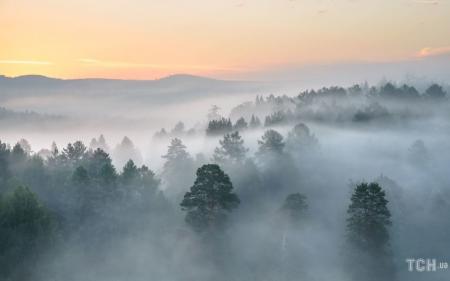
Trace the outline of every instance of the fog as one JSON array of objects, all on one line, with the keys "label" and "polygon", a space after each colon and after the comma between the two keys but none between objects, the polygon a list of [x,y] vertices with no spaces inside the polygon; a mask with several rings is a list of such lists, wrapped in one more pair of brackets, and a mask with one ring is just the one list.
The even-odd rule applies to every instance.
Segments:
[{"label": "fog", "polygon": [[[450,178],[448,170],[450,163],[450,101],[446,86],[433,92],[428,86],[414,90],[401,84],[382,82],[374,86],[365,84],[346,88],[333,87],[277,93],[271,85],[236,84],[219,94],[194,93],[192,85],[189,97],[176,96],[144,99],[133,95],[123,103],[102,98],[100,94],[75,106],[63,106],[71,101],[37,97],[29,101],[2,97],[7,113],[2,123],[0,140],[12,147],[23,138],[32,146],[20,145],[27,155],[29,164],[10,163],[11,179],[0,178],[2,198],[18,185],[27,185],[55,219],[55,238],[44,248],[33,254],[38,259],[28,258],[1,276],[0,280],[297,280],[446,280],[450,270],[439,269],[434,272],[409,271],[406,259],[435,259],[439,262],[450,262],[450,222],[446,216],[450,211]],[[229,211],[223,227],[209,231],[198,231],[190,225],[180,204],[196,178],[196,170],[207,163],[217,163],[229,177],[240,202],[238,207]],[[387,252],[377,256],[368,250],[359,252],[348,238],[348,210],[355,187],[363,182],[377,182],[386,193],[392,224],[388,228]],[[96,187],[95,152],[98,147],[109,154],[116,171],[117,184],[99,184],[118,189],[121,195],[110,200],[110,193],[97,193]],[[236,159],[217,150],[225,135],[238,131],[245,148]],[[131,158],[138,168],[145,164],[153,173],[144,183],[127,182],[124,167]],[[287,213],[285,206],[288,194],[302,194],[307,205],[294,221]],[[88,147],[80,159],[68,160],[67,144],[80,140]],[[77,181],[79,165],[86,168],[89,181]],[[33,154],[44,158],[39,170],[32,164]],[[238,128],[237,121],[242,116],[247,125]],[[52,154],[52,142],[56,143],[59,154]],[[252,116],[260,120],[259,124],[250,122]],[[210,125],[217,120],[223,122],[217,127]],[[224,85],[211,86],[213,92]],[[24,110],[39,112],[37,117]],[[275,133],[283,137],[277,143]],[[174,144],[175,137],[183,142]]]}]

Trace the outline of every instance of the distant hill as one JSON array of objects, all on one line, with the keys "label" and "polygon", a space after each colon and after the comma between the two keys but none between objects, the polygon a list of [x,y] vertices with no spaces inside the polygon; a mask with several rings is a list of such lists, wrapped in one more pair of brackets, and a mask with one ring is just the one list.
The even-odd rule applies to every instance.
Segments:
[{"label": "distant hill", "polygon": [[99,109],[109,108],[118,110],[126,107],[141,110],[146,110],[163,105],[167,105],[190,102],[198,100],[220,97],[236,96],[241,94],[269,92],[272,86],[268,83],[258,82],[218,80],[204,77],[180,74],[154,80],[130,80],[108,79],[59,79],[36,75],[30,75],[11,78],[3,76],[0,77],[0,105],[11,109],[24,110],[62,114],[79,112],[98,113]]},{"label": "distant hill", "polygon": [[166,91],[183,88],[184,92],[195,89],[198,90],[204,90],[208,92],[215,91],[246,90],[258,88],[263,84],[267,86],[267,83],[240,81],[234,81],[220,80],[198,76],[178,74],[159,79],[151,80],[132,80],[110,79],[95,78],[77,79],[60,79],[37,75],[29,75],[13,77],[0,76],[0,99],[8,95],[10,92],[26,94],[30,94],[30,89],[35,93],[48,94],[50,93],[70,91],[79,92],[89,91],[99,93],[106,93],[113,94],[120,91],[125,91],[135,93],[144,91],[148,94],[153,94],[153,90]]}]

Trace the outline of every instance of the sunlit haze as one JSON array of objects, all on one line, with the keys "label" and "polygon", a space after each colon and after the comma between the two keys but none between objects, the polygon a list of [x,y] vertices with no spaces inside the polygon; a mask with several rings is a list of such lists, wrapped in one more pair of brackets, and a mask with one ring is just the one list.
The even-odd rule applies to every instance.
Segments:
[{"label": "sunlit haze", "polygon": [[336,0],[232,0],[228,1],[208,0],[187,1],[183,0],[156,0],[152,1],[136,0],[43,0],[39,1],[15,0],[1,0],[0,5],[0,74],[11,76],[37,74],[61,78],[74,78],[97,77],[131,79],[153,79],[177,73],[186,73],[226,79],[265,78],[264,72],[313,65],[330,65],[342,63],[380,63],[422,59],[429,56],[440,55],[450,52],[450,1],[442,0]]}]

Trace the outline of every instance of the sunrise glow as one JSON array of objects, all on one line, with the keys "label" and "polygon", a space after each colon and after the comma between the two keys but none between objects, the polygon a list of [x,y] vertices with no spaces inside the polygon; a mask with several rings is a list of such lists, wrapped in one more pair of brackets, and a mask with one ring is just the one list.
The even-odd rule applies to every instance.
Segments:
[{"label": "sunrise glow", "polygon": [[368,1],[256,0],[235,0],[229,1],[207,0],[190,1],[180,0],[132,1],[118,0],[68,0],[64,1],[52,0],[33,1],[21,0],[2,0],[0,4],[0,74],[10,76],[37,74],[63,78],[102,77],[130,79],[151,79],[175,73],[186,73],[204,75],[221,78],[245,78],[247,74],[275,67],[280,68],[298,65],[367,61],[372,62],[403,60],[450,52],[450,1]]}]

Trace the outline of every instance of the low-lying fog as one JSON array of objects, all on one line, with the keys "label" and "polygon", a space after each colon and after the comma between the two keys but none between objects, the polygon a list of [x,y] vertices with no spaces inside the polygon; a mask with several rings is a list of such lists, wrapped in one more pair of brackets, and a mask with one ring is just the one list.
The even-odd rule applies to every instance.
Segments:
[{"label": "low-lying fog", "polygon": [[[55,126],[33,121],[28,129],[23,124],[1,128],[0,140],[12,146],[21,139],[29,141],[32,155],[39,153],[47,159],[53,140],[61,153],[68,144],[80,140],[89,148],[101,148],[110,154],[120,181],[123,167],[131,157],[138,168],[145,163],[161,182],[155,187],[162,192],[159,204],[151,200],[149,209],[125,211],[114,205],[104,207],[108,212],[87,218],[85,222],[75,221],[77,203],[71,199],[71,192],[64,189],[77,187],[62,180],[63,185],[49,188],[18,178],[17,182],[26,182],[41,201],[55,214],[63,230],[54,244],[34,266],[30,280],[197,280],[428,280],[443,280],[450,275],[450,270],[439,269],[434,272],[408,271],[407,259],[435,259],[439,262],[450,262],[450,222],[445,215],[450,213],[450,101],[435,88],[433,93],[424,89],[416,94],[412,89],[390,84],[375,88],[364,85],[347,89],[332,88],[288,96],[274,96],[256,91],[242,95],[212,97],[149,107],[148,115],[134,112],[132,107],[114,108],[98,107],[98,119],[85,117]],[[386,193],[392,224],[389,228],[389,256],[379,256],[380,261],[370,268],[347,247],[347,211],[354,188],[360,182],[378,182]],[[226,227],[218,237],[205,237],[190,228],[179,205],[184,195],[194,183],[196,169],[206,163],[218,163],[228,175],[240,200],[239,206],[230,212]],[[238,130],[248,150],[239,164],[214,160],[215,151],[225,134]],[[307,208],[298,225],[288,225],[280,212],[287,196],[298,192],[306,197]],[[282,147],[275,156],[263,154],[262,136],[269,130],[275,130],[283,136]],[[169,163],[168,148],[174,138],[179,138],[186,147],[190,164]],[[52,179],[56,169],[47,160],[48,169],[42,183],[61,181]],[[75,166],[61,172],[70,182],[74,177]],[[215,129],[211,127],[211,119],[225,122]],[[363,271],[364,278],[354,279],[353,271]],[[384,275],[385,267],[393,267],[394,275]],[[238,128],[237,120],[244,116],[246,125]],[[232,128],[226,124],[227,118],[231,118]],[[261,122],[251,123],[252,116]],[[100,143],[101,134],[107,143]],[[10,189],[6,184],[0,191]],[[216,104],[220,109],[210,107]]]}]

